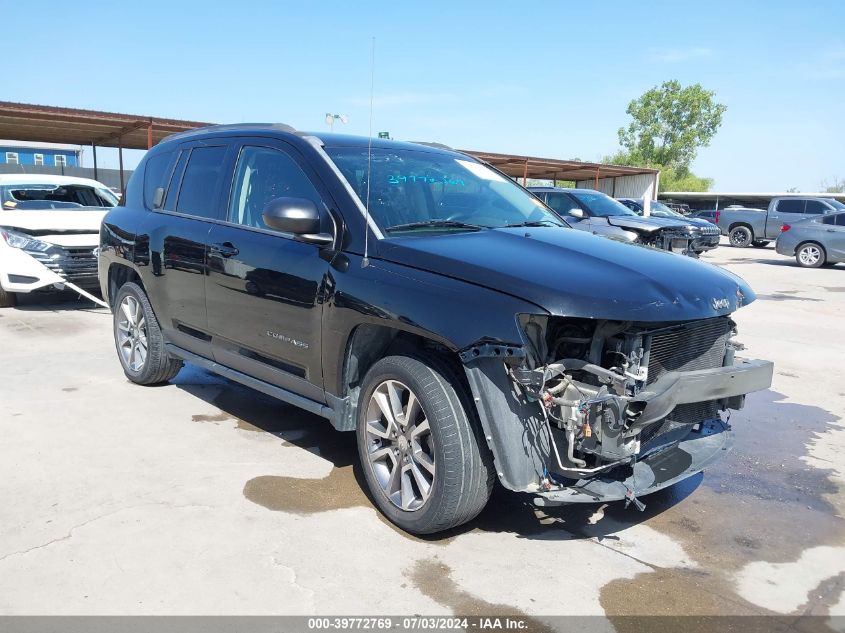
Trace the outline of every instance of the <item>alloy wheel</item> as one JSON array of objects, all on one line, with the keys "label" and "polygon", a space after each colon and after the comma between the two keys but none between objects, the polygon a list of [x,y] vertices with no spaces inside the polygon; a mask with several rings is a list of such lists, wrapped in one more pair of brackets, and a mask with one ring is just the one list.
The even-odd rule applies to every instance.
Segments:
[{"label": "alloy wheel", "polygon": [[128,295],[123,298],[119,307],[120,315],[117,326],[118,348],[125,366],[136,373],[142,370],[146,361],[148,353],[147,330],[146,321],[139,301],[133,295]]},{"label": "alloy wheel", "polygon": [[429,498],[433,489],[436,472],[435,457],[430,426],[419,400],[410,388],[397,380],[386,380],[376,387],[368,404],[366,424],[367,453],[369,464],[383,494],[397,507],[405,511],[415,511],[422,507]]},{"label": "alloy wheel", "polygon": [[813,245],[806,245],[800,250],[798,256],[801,263],[807,266],[812,266],[818,263],[821,257],[821,252],[819,248]]}]

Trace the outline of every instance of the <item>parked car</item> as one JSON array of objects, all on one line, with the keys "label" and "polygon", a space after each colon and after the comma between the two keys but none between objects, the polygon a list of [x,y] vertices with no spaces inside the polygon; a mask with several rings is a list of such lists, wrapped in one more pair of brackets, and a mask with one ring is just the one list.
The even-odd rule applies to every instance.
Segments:
[{"label": "parked car", "polygon": [[599,191],[586,189],[567,189],[552,187],[529,187],[528,189],[553,209],[566,218],[568,223],[577,229],[623,241],[638,243],[681,254],[696,256],[696,252],[691,247],[691,243],[697,236],[693,227],[688,223],[672,218],[644,218],[639,216],[623,204]]},{"label": "parked car", "polygon": [[[681,221],[687,226],[692,227],[690,231],[693,237],[690,247],[691,251],[697,255],[718,247],[720,238],[720,231],[714,224],[705,220],[686,216],[670,208],[663,203],[655,200],[650,203],[650,217],[675,219]],[[619,201],[638,215],[642,216],[644,212],[644,199],[624,198],[618,198]]]},{"label": "parked car", "polygon": [[756,298],[741,278],[696,260],[601,238],[568,228],[562,218],[505,175],[469,156],[451,150],[387,140],[298,133],[286,126],[253,124],[206,128],[173,136],[151,149],[130,178],[123,203],[106,214],[101,233],[99,267],[102,290],[114,310],[113,329],[118,359],[128,379],[143,386],[173,379],[185,360],[329,419],[338,430],[356,432],[363,477],[379,510],[409,533],[433,533],[469,521],[485,506],[496,478],[506,488],[532,495],[540,505],[625,499],[642,506],[638,498],[691,476],[724,454],[732,434],[718,411],[743,407],[744,394],[770,386],[772,363],[735,358],[733,311]]},{"label": "parked car", "polygon": [[698,219],[707,221],[713,224],[717,224],[718,219],[720,212],[719,210],[701,210],[697,211],[692,211],[686,218],[693,219]]},{"label": "parked car", "polygon": [[832,198],[823,198],[791,196],[773,198],[768,206],[767,210],[751,209],[732,206],[720,211],[717,223],[723,235],[727,235],[732,246],[742,248],[750,246],[763,247],[771,241],[777,238],[784,223],[792,223],[841,210],[845,210],[845,205]]},{"label": "parked car", "polygon": [[679,203],[667,201],[661,201],[665,206],[682,215],[686,216],[691,214],[692,212],[691,208],[687,204],[683,203]]},{"label": "parked car", "polygon": [[803,267],[815,268],[845,262],[845,211],[815,217],[794,223],[784,224],[775,244],[776,252],[782,255],[794,256],[798,264]]},{"label": "parked car", "polygon": [[0,278],[0,307],[10,307],[16,304],[17,294],[51,289],[68,285],[83,289],[98,289],[97,262],[94,252],[99,240],[99,228],[106,209],[117,205],[117,199],[103,184],[89,179],[50,175],[4,174],[0,176]]}]

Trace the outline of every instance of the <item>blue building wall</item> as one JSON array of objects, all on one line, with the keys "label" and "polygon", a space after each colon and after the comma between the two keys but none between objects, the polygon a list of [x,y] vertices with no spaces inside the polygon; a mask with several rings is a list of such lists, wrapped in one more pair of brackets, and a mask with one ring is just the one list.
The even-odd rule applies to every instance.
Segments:
[{"label": "blue building wall", "polygon": [[70,150],[59,150],[50,148],[17,147],[11,146],[0,146],[0,164],[7,164],[7,152],[14,152],[18,154],[18,164],[25,165],[35,165],[35,154],[39,154],[43,155],[43,166],[56,166],[55,155],[65,156],[66,160],[66,166],[70,167],[74,167],[78,166],[79,162],[78,152]]}]

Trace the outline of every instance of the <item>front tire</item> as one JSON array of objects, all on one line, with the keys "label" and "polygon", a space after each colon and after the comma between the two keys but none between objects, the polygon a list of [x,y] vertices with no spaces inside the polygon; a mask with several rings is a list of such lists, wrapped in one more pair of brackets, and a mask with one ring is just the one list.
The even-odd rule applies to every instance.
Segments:
[{"label": "front tire", "polygon": [[16,293],[11,292],[7,291],[0,286],[0,308],[6,308],[15,307],[17,304],[17,297]]},{"label": "front tire", "polygon": [[167,352],[160,328],[150,303],[142,288],[133,282],[128,282],[121,287],[117,295],[113,319],[113,327],[116,350],[125,374],[129,380],[137,384],[150,385],[169,381],[178,373],[183,364],[181,360],[171,358]]},{"label": "front tire", "polygon": [[745,248],[749,246],[754,242],[754,238],[752,230],[747,226],[741,225],[743,226],[737,226],[730,230],[729,235],[729,240],[731,245],[738,248]]},{"label": "front tire", "polygon": [[364,378],[358,414],[357,437],[360,460],[371,495],[379,509],[389,520],[407,532],[418,534],[430,534],[451,528],[471,520],[485,507],[491,493],[495,474],[489,449],[480,442],[466,389],[444,361],[434,357],[389,356],[375,363]]},{"label": "front tire", "polygon": [[800,245],[796,251],[796,260],[799,266],[809,268],[818,268],[824,265],[826,261],[826,253],[821,245],[812,242]]}]

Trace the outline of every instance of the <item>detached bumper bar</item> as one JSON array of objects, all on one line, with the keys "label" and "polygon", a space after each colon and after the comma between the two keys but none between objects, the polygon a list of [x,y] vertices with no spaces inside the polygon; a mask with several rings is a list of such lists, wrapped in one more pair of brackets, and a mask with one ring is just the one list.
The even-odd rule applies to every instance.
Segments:
[{"label": "detached bumper bar", "polygon": [[633,402],[646,402],[645,407],[635,424],[641,427],[662,419],[672,411],[676,405],[716,400],[723,400],[766,389],[771,386],[773,371],[773,362],[761,360],[738,360],[735,364],[724,367],[684,372],[672,372],[665,375],[641,392]]},{"label": "detached bumper bar", "polygon": [[704,423],[699,431],[691,433],[687,438],[668,449],[654,452],[636,463],[631,474],[624,479],[616,478],[607,475],[580,480],[562,489],[536,493],[535,504],[539,506],[550,506],[575,503],[607,502],[625,499],[629,494],[638,497],[653,493],[688,478],[722,457],[733,446],[733,434],[728,424],[720,420],[712,420]]}]

